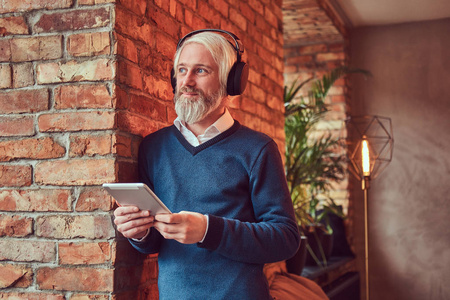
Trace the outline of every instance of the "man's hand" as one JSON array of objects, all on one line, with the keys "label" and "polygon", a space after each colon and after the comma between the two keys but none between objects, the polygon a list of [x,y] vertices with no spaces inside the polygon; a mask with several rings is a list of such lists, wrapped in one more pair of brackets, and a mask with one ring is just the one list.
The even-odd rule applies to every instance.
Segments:
[{"label": "man's hand", "polygon": [[181,211],[180,213],[166,214],[159,214],[155,216],[154,226],[161,234],[166,239],[173,239],[184,244],[193,244],[202,240],[207,228],[207,217],[201,214],[192,212]]},{"label": "man's hand", "polygon": [[114,222],[117,226],[117,230],[122,233],[124,237],[128,238],[139,239],[145,236],[149,228],[153,226],[154,218],[155,217],[151,216],[149,211],[141,211],[138,207],[134,206],[123,206],[117,208],[114,212],[115,217]]}]

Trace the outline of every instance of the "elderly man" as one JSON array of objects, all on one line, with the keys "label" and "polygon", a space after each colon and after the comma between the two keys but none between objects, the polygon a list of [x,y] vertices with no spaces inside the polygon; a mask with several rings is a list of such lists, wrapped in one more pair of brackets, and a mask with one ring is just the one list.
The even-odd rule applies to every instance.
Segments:
[{"label": "elderly man", "polygon": [[[287,259],[295,254],[300,239],[286,182],[281,159],[276,143],[269,137],[246,127],[233,119],[226,107],[228,96],[241,93],[246,83],[246,65],[240,60],[242,51],[239,47],[238,38],[231,33],[214,30],[202,30],[191,33],[180,41],[175,54],[173,76],[175,110],[178,116],[173,125],[162,129],[145,137],[140,147],[138,163],[141,181],[147,184],[174,213],[153,215],[134,206],[118,207],[115,212],[115,223],[118,229],[139,252],[146,253],[159,253],[159,284],[160,299],[272,299],[263,272],[263,264]],[[223,33],[232,37],[234,44],[225,38]]]}]

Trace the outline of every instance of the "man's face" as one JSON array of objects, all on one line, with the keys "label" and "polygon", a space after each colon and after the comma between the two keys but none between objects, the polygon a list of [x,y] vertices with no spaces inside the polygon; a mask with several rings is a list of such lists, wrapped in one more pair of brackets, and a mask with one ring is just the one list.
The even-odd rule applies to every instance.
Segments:
[{"label": "man's face", "polygon": [[221,88],[219,80],[219,73],[218,66],[210,53],[202,44],[193,43],[185,46],[180,55],[177,67],[177,85],[176,94],[174,99],[176,112],[180,119],[190,124],[192,124],[202,120],[210,113],[219,107],[225,95]]}]

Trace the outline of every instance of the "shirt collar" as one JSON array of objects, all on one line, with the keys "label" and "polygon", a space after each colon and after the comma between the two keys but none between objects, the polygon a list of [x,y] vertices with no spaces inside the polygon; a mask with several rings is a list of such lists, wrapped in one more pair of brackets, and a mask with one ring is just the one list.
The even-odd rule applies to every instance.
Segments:
[{"label": "shirt collar", "polygon": [[[211,125],[205,130],[205,134],[211,131],[212,130],[217,130],[219,134],[220,133],[221,133],[232,127],[234,123],[234,120],[229,111],[226,107],[225,109],[225,113]],[[179,131],[183,130],[182,129],[182,128],[188,130],[183,120],[182,122],[178,116],[174,121],[174,124]]]},{"label": "shirt collar", "polygon": [[231,115],[227,108],[225,109],[225,113],[214,123],[209,127],[213,126],[221,133],[232,127],[234,123],[234,120]]}]

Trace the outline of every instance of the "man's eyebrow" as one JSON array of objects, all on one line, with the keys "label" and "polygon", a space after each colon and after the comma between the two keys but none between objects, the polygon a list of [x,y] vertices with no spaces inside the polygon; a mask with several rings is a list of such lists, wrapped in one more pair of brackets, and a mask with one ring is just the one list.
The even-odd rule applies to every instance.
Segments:
[{"label": "man's eyebrow", "polygon": [[205,64],[194,64],[192,65],[188,63],[178,63],[178,67],[182,66],[183,67],[189,66],[194,67],[201,67],[210,69],[214,69],[213,68],[211,65]]}]

